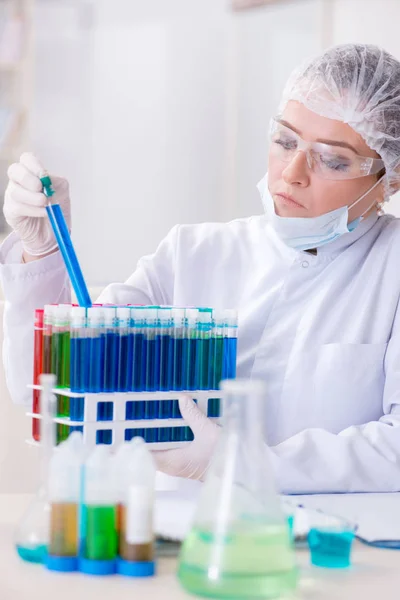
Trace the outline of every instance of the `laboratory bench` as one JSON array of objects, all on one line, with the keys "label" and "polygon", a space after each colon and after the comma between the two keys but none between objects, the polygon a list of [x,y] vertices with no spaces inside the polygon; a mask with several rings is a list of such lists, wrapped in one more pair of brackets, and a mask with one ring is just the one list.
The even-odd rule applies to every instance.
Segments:
[{"label": "laboratory bench", "polygon": [[[43,566],[25,563],[18,557],[14,545],[14,536],[15,528],[31,498],[31,495],[15,494],[0,494],[0,600],[26,600],[30,598],[44,600],[134,600],[181,600],[193,598],[181,588],[176,578],[176,558],[159,558],[157,565],[157,574],[154,578],[130,579],[119,576],[97,577],[89,576],[78,573],[68,574],[60,574],[47,571]],[[376,549],[356,542],[353,554],[353,567],[347,570],[329,570],[310,567],[308,551],[302,550],[297,551],[298,563],[302,570],[302,581],[300,590],[296,598],[319,600],[367,600],[375,598],[382,600],[398,600],[400,591],[400,551]]]}]

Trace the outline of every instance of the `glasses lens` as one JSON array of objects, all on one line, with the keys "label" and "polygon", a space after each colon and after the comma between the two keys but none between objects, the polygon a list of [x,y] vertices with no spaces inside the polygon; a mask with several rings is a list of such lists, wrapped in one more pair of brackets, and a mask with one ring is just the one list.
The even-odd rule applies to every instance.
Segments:
[{"label": "glasses lens", "polygon": [[274,157],[285,162],[290,162],[297,151],[298,147],[298,142],[296,134],[284,126],[274,121],[271,130],[271,148],[270,150]]},{"label": "glasses lens", "polygon": [[326,146],[323,150],[319,149],[314,149],[310,150],[312,158],[313,170],[322,178],[333,180],[342,180],[362,177],[365,173],[362,172],[359,160],[350,150],[342,149],[339,151],[333,147]]}]

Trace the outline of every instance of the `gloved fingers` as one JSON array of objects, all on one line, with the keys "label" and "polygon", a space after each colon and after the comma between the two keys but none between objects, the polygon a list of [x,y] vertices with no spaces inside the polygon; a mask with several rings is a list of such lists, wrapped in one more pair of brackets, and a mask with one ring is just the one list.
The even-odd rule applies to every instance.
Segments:
[{"label": "gloved fingers", "polygon": [[20,163],[24,166],[34,175],[38,177],[42,177],[46,170],[40,160],[31,152],[24,152],[20,157]]},{"label": "gloved fingers", "polygon": [[32,192],[41,192],[43,188],[42,184],[39,178],[35,175],[24,165],[20,163],[13,163],[8,169],[8,176],[11,181]]},{"label": "gloved fingers", "polygon": [[48,202],[46,197],[43,193],[30,191],[18,184],[10,181],[7,188],[5,196],[5,205],[9,206],[13,205],[13,213],[19,213],[25,216],[38,216],[35,209],[40,208],[39,212],[44,214],[44,207]]},{"label": "gloved fingers", "polygon": [[156,469],[170,475],[180,476],[180,472],[184,469],[186,461],[185,457],[187,452],[187,445],[186,447],[167,450],[155,450],[151,452],[156,465]]},{"label": "gloved fingers", "polygon": [[180,411],[185,422],[189,425],[192,430],[195,437],[199,435],[205,428],[210,426],[215,427],[216,425],[210,421],[207,417],[198,407],[191,397],[185,394],[184,394],[179,397],[179,405]]}]

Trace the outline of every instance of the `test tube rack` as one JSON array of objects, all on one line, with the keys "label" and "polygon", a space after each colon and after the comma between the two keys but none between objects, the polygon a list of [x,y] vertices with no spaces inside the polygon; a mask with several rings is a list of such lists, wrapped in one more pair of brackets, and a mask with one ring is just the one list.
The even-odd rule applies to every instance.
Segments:
[{"label": "test tube rack", "polygon": [[[127,404],[133,402],[140,402],[144,403],[151,401],[163,402],[177,400],[183,393],[195,400],[199,409],[213,421],[219,424],[222,413],[223,402],[221,392],[217,390],[206,390],[183,392],[131,392],[99,393],[76,393],[64,388],[54,388],[52,393],[69,398],[71,403],[78,402],[82,403],[83,410],[81,415],[82,419],[78,420],[68,417],[54,417],[54,423],[69,427],[70,431],[77,430],[82,431],[84,444],[91,448],[98,443],[103,443],[100,432],[111,431],[110,439],[106,443],[115,447],[137,435],[142,435],[137,430],[155,430],[159,432],[172,432],[180,430],[187,425],[182,418],[126,419],[127,409]],[[159,449],[169,449],[181,447],[191,440],[180,439],[171,441],[159,441],[147,442],[149,446]],[[108,420],[98,420],[99,406],[103,403],[112,403],[112,418]],[[213,411],[213,416],[210,416],[209,400],[213,401],[218,400],[218,409]],[[42,415],[30,411],[25,414],[32,419],[41,419]],[[29,385],[30,389],[41,390],[41,385]],[[41,444],[32,439],[27,441],[34,446]]]}]

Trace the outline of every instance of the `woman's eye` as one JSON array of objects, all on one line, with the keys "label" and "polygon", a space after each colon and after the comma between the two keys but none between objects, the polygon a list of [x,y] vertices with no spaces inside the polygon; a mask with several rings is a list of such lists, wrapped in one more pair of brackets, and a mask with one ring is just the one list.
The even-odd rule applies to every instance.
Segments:
[{"label": "woman's eye", "polygon": [[339,157],[335,156],[326,156],[319,154],[319,160],[321,164],[331,170],[344,172],[348,170],[350,166],[349,162]]},{"label": "woman's eye", "polygon": [[286,150],[295,150],[297,147],[297,141],[294,139],[280,137],[275,139],[274,142],[282,147]]}]

